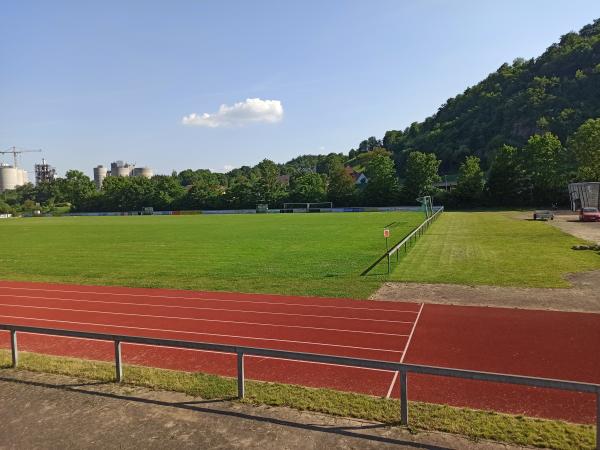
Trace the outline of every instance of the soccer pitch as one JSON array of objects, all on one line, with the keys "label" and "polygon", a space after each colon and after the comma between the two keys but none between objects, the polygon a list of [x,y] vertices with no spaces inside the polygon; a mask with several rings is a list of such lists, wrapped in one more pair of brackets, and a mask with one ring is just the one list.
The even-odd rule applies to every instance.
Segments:
[{"label": "soccer pitch", "polygon": [[424,219],[423,214],[416,212],[388,212],[382,213],[346,213],[233,215],[27,218],[0,221],[0,234],[3,242],[0,260],[0,278],[10,280],[47,281],[68,283],[233,291],[362,298],[368,297],[384,279],[387,268],[383,263],[368,276],[362,278],[359,274],[385,251],[383,228],[393,222],[391,243],[399,241]]}]

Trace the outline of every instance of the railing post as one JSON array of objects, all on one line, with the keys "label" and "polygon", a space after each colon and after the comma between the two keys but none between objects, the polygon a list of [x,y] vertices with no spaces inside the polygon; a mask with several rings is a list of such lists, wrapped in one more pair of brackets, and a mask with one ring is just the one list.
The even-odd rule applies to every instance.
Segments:
[{"label": "railing post", "polygon": [[391,265],[390,256],[388,252],[387,256],[387,260],[388,272],[389,275],[391,272]]},{"label": "railing post", "polygon": [[245,395],[245,386],[244,363],[244,356],[243,352],[237,352],[237,373],[238,395],[238,399],[243,399]]},{"label": "railing post", "polygon": [[11,349],[12,363],[12,367],[15,368],[18,366],[18,351],[17,338],[17,334],[16,330],[10,330]]},{"label": "railing post", "polygon": [[407,372],[403,370],[399,371],[400,393],[400,406],[401,424],[407,427],[408,423],[408,409],[407,386]]},{"label": "railing post", "polygon": [[117,382],[121,382],[123,378],[122,362],[121,351],[121,342],[117,340],[114,341],[115,359],[115,377]]},{"label": "railing post", "polygon": [[600,390],[598,390],[596,394],[596,450],[600,450]]}]

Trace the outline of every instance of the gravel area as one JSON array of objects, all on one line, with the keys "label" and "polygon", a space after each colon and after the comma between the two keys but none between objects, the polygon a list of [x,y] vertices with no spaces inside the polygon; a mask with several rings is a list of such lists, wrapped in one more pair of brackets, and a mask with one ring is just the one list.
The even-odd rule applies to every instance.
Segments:
[{"label": "gravel area", "polygon": [[4,369],[0,371],[0,399],[4,407],[0,409],[0,449],[95,449],[114,448],[127,449],[206,448],[223,449],[236,448],[269,450],[274,449],[379,449],[383,448],[424,449],[480,449],[485,450],[510,449],[515,447],[489,442],[474,442],[457,436],[440,433],[425,433],[413,434],[402,428],[293,410],[287,408],[257,407],[230,401],[206,401],[179,393],[147,390],[143,388],[78,380],[70,377]]}]

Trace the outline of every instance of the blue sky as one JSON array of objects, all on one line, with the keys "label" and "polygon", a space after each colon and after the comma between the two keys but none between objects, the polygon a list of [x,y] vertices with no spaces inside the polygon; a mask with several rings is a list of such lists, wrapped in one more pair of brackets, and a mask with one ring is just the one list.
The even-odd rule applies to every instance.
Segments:
[{"label": "blue sky", "polygon": [[[600,16],[600,3],[596,0],[510,0],[496,1],[472,0],[354,1],[350,0],[254,1],[37,1],[4,2],[0,15],[0,147],[43,148],[43,156],[62,173],[73,167],[91,175],[93,166],[119,159],[153,167],[159,174],[187,168],[208,168],[221,171],[226,167],[254,164],[266,157],[281,162],[305,153],[346,152],[368,136],[382,137],[387,129],[401,129],[434,113],[439,105],[515,57],[535,57],[564,33],[578,29]],[[39,154],[23,156],[23,165],[30,171]]]}]

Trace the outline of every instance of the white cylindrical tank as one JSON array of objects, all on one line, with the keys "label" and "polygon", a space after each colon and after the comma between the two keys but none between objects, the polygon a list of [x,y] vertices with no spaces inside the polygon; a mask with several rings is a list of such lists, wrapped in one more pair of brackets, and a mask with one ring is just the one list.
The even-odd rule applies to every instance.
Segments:
[{"label": "white cylindrical tank", "polygon": [[106,178],[107,174],[107,168],[101,165],[99,165],[93,169],[94,178],[94,182],[98,190],[102,189],[103,180]]},{"label": "white cylindrical tank", "polygon": [[126,177],[130,175],[131,167],[129,166],[125,166],[121,167],[116,167],[116,170],[111,170],[111,176],[117,176]]},{"label": "white cylindrical tank", "polygon": [[0,165],[0,192],[7,190],[11,190],[18,186],[22,185],[22,174],[21,177],[21,182],[19,185],[19,169],[13,168],[12,166],[4,165]]},{"label": "white cylindrical tank", "polygon": [[28,183],[29,182],[28,177],[28,172],[24,170],[20,169],[18,169],[19,173],[18,177],[19,185],[23,185]]},{"label": "white cylindrical tank", "polygon": [[152,178],[153,174],[153,170],[151,168],[147,167],[140,167],[134,169],[133,174],[134,176],[138,176],[148,178]]}]

